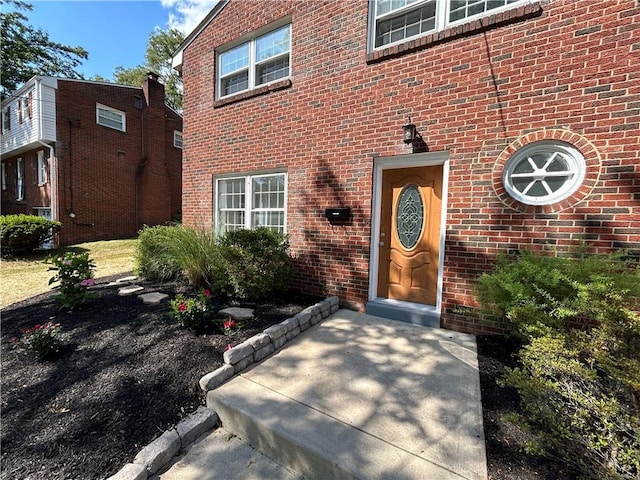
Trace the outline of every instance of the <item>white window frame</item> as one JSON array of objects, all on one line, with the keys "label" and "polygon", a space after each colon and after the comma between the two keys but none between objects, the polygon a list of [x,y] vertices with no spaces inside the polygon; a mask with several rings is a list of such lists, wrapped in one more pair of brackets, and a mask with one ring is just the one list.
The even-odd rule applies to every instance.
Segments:
[{"label": "white window frame", "polygon": [[[244,180],[244,208],[240,209],[244,212],[244,229],[251,229],[257,227],[252,221],[252,213],[257,212],[283,212],[283,220],[282,233],[287,234],[287,216],[288,194],[288,176],[286,172],[275,172],[268,173],[245,175],[224,176],[215,179],[215,202],[216,206],[215,213],[215,222],[216,230],[220,235],[228,230],[221,224],[221,212],[219,196],[220,188],[220,182],[232,180]],[[253,208],[253,191],[252,187],[254,178],[276,177],[278,176],[283,177],[284,185],[284,191],[283,208]],[[238,209],[229,208],[224,211],[240,210]]]},{"label": "white window frame", "polygon": [[1,164],[1,187],[2,191],[6,191],[7,189],[7,174],[6,165],[3,161]]},{"label": "white window frame", "polygon": [[[580,188],[586,175],[586,163],[582,154],[574,147],[563,142],[548,140],[543,140],[526,145],[514,153],[505,164],[502,179],[505,189],[509,195],[523,204],[537,206],[554,204],[567,198]],[[517,166],[524,162],[530,163],[532,167],[536,165],[531,158],[535,155],[548,155],[547,161],[541,168],[537,168],[531,173],[513,173]],[[547,169],[558,155],[568,164],[568,170],[547,172]],[[562,186],[553,191],[544,179],[556,176],[565,176],[569,177]],[[541,185],[547,190],[548,194],[543,196],[535,196],[527,195],[527,191],[535,184]],[[531,180],[522,192],[512,181],[515,176]]]},{"label": "white window frame", "polygon": [[183,148],[183,135],[181,131],[174,130],[174,134],[173,143],[174,147],[181,149]]},{"label": "white window frame", "polygon": [[[279,23],[253,33],[250,38],[222,47],[216,54],[216,99],[226,98],[286,79],[291,77],[292,53],[292,26],[290,21],[283,23]],[[260,61],[256,61],[256,45],[258,40],[268,35],[286,27],[289,29],[289,40],[288,51],[274,55]],[[287,75],[265,83],[256,84],[256,68],[261,65],[275,59],[288,57],[289,62]],[[248,66],[239,68],[224,75],[221,75],[221,56],[230,51],[244,45],[248,45],[249,54]],[[247,88],[225,95],[222,94],[222,81],[226,78],[239,74],[247,69]]]},{"label": "white window frame", "polygon": [[[114,129],[119,131],[126,132],[126,116],[125,112],[107,106],[102,104],[96,103],[96,121],[99,125]],[[101,114],[103,111],[114,115],[118,115],[121,119],[121,127],[117,127],[109,123],[105,123],[105,120]]]},{"label": "white window frame", "polygon": [[3,132],[10,131],[11,129],[11,107],[9,106],[8,105],[2,113],[2,128]]},{"label": "white window frame", "polygon": [[45,150],[41,150],[37,152],[37,179],[38,185],[42,186],[47,183],[48,179],[48,163],[45,157]]},{"label": "white window frame", "polygon": [[25,174],[25,170],[24,161],[22,157],[16,158],[16,201],[20,201],[24,200],[25,194],[25,180],[24,176]]},{"label": "white window frame", "polygon": [[[510,0],[514,2],[506,5],[494,8],[454,21],[449,21],[449,17],[451,9],[451,0],[416,0],[412,3],[380,15],[377,14],[378,1],[374,0],[370,0],[369,19],[368,51],[371,52],[375,50],[387,48],[390,46],[403,43],[415,38],[431,33],[441,31],[456,25],[467,23],[480,18],[491,15],[514,8],[520,5],[530,3],[531,0]],[[435,3],[435,23],[434,28],[428,31],[418,33],[393,42],[385,43],[376,47],[376,40],[378,25],[378,21],[388,20],[395,17],[399,17],[414,11],[419,10],[430,3]],[[486,5],[489,0],[470,0],[479,2],[484,1]],[[410,2],[413,0],[406,0]]]}]

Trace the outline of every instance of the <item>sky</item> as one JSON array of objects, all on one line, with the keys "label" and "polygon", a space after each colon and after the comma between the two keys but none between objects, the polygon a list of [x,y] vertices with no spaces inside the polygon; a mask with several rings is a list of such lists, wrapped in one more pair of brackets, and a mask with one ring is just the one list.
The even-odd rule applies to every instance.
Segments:
[{"label": "sky", "polygon": [[36,28],[40,28],[49,34],[50,40],[69,46],[80,46],[89,52],[89,58],[76,70],[88,79],[98,75],[111,80],[117,66],[129,68],[144,64],[144,56],[150,33],[157,27],[164,30],[170,27],[177,28],[187,35],[191,32],[213,7],[218,0],[25,0],[33,6],[32,12],[23,12],[28,18],[28,24]]}]

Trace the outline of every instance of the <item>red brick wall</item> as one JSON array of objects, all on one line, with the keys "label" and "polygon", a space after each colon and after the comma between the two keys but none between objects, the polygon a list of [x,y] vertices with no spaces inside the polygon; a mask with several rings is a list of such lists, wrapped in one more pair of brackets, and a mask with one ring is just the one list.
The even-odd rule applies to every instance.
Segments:
[{"label": "red brick wall", "polygon": [[[448,150],[450,157],[443,296],[443,326],[477,332],[492,329],[452,314],[456,306],[474,306],[473,279],[491,266],[496,253],[524,248],[563,247],[585,240],[593,242],[599,252],[624,247],[640,248],[640,174],[638,165],[640,141],[640,7],[635,0],[600,3],[590,1],[560,0],[537,3],[370,56],[366,55],[368,6],[366,2],[273,2],[232,1],[184,51],[185,135],[183,182],[183,216],[189,224],[211,224],[214,175],[285,167],[288,173],[288,230],[298,269],[298,286],[317,294],[334,294],[360,308],[367,299],[369,266],[373,157],[412,153],[402,142],[402,127],[409,113],[431,152]],[[215,103],[215,48],[290,14],[292,20],[292,86],[221,106]],[[499,179],[505,159],[516,148],[538,138],[569,139],[584,155],[589,165],[585,185],[571,200],[552,208],[529,208],[506,199]],[[331,227],[323,217],[325,206],[351,206],[354,219],[345,226]]]},{"label": "red brick wall", "polygon": [[[59,80],[57,94],[57,133],[56,154],[59,165],[59,217],[63,224],[59,242],[64,245],[84,241],[133,237],[144,224],[152,225],[169,221],[175,216],[177,209],[172,206],[172,195],[179,195],[180,177],[178,173],[181,151],[173,147],[173,128],[171,132],[171,149],[167,150],[167,123],[164,116],[171,115],[171,124],[179,126],[179,117],[164,107],[162,84],[155,83],[151,86],[152,94],[145,96],[141,88]],[[96,102],[126,113],[126,133],[99,125],[96,121]]]}]

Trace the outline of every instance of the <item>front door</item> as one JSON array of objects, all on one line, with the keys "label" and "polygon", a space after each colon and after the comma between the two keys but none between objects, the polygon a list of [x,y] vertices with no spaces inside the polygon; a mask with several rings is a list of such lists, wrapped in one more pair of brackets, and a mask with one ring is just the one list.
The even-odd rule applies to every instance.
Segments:
[{"label": "front door", "polygon": [[430,305],[436,305],[439,259],[443,165],[434,166],[383,170],[382,182],[380,233],[379,244],[378,297],[393,299]]}]

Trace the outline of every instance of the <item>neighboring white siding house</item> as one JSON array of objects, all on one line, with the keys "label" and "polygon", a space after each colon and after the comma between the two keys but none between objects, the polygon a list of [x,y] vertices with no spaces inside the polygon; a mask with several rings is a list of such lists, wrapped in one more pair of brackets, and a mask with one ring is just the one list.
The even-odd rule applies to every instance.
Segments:
[{"label": "neighboring white siding house", "polygon": [[38,147],[42,147],[41,141],[48,144],[56,141],[56,98],[57,78],[36,76],[2,102],[2,114],[1,118],[2,136],[0,143],[0,152],[2,156],[13,155]]}]

